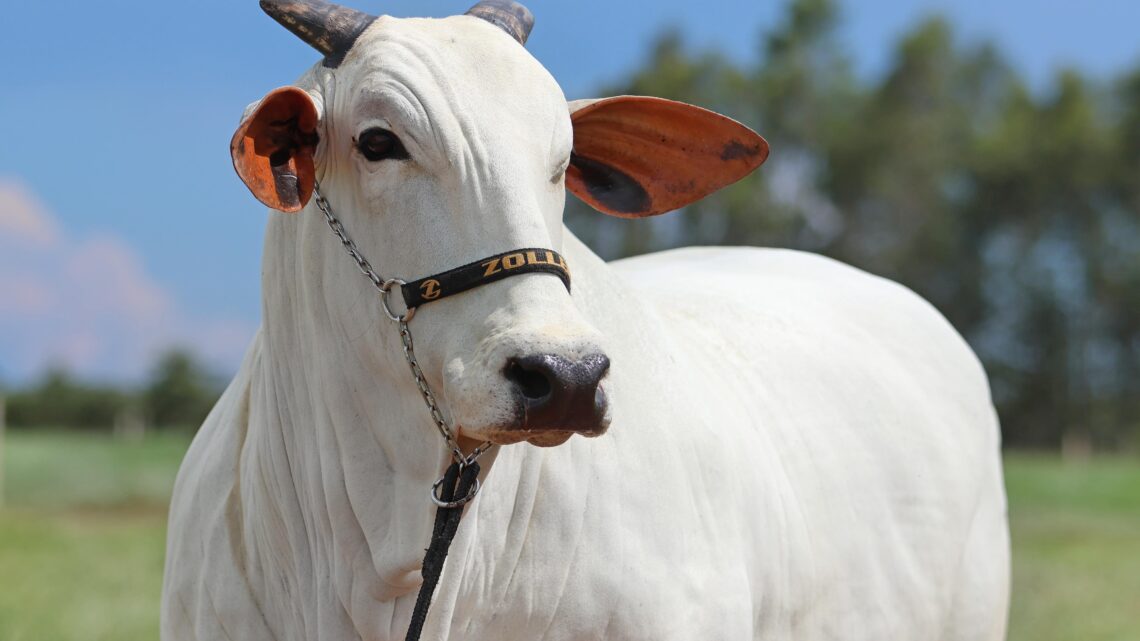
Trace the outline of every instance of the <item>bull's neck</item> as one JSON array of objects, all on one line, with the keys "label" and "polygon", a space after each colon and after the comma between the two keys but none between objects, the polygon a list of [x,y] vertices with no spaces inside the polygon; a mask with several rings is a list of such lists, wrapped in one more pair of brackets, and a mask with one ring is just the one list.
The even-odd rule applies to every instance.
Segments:
[{"label": "bull's neck", "polygon": [[[263,274],[263,361],[253,384],[250,426],[243,460],[243,498],[250,503],[246,518],[262,520],[251,526],[273,536],[255,536],[255,546],[271,541],[315,552],[312,558],[299,558],[285,550],[265,550],[258,556],[273,564],[289,558],[299,576],[334,576],[349,570],[355,582],[365,581],[373,598],[383,601],[417,589],[423,549],[430,537],[433,506],[428,497],[429,489],[447,463],[449,453],[434,426],[405,363],[396,327],[367,307],[378,304],[338,246],[330,241],[317,212],[305,211],[302,215],[273,221],[269,227]],[[264,515],[300,512],[299,519],[269,519]],[[286,541],[274,528],[293,530]],[[351,297],[335,288],[350,288]]]}]

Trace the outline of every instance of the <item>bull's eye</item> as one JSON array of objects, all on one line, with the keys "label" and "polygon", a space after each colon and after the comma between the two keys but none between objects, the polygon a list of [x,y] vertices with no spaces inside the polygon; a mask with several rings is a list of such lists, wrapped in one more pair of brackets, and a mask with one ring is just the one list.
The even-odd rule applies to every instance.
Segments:
[{"label": "bull's eye", "polygon": [[380,128],[371,128],[360,134],[356,141],[356,146],[367,160],[375,162],[387,159],[403,160],[409,158],[409,154],[397,136],[391,131]]}]

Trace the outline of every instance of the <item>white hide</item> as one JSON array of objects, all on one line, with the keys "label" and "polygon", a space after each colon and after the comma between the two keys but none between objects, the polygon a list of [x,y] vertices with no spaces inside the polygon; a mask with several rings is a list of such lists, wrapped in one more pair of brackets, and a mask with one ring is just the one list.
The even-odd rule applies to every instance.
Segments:
[{"label": "white hide", "polygon": [[[930,306],[902,287],[823,258],[785,250],[690,249],[605,264],[560,226],[562,186],[549,184],[550,169],[569,148],[569,121],[552,115],[561,94],[535,62],[503,63],[499,83],[531,83],[498,112],[503,130],[476,132],[490,150],[454,146],[450,133],[492,126],[468,116],[494,110],[459,79],[406,102],[408,117],[430,120],[441,167],[461,168],[446,181],[425,167],[380,167],[376,184],[415,184],[397,197],[353,191],[362,171],[347,153],[348,119],[380,117],[350,113],[362,90],[345,81],[366,68],[396,82],[418,74],[446,75],[454,59],[417,50],[460,45],[466,57],[529,58],[514,41],[472,17],[430,22],[382,18],[361,39],[384,50],[383,68],[353,53],[337,73],[317,67],[301,84],[325,100],[319,179],[357,242],[384,274],[418,278],[513,246],[550,246],[564,253],[573,273],[573,296],[547,274],[512,278],[424,307],[411,323],[429,378],[458,422],[477,424],[494,411],[491,393],[477,387],[499,361],[502,342],[582,352],[601,346],[614,363],[604,385],[611,402],[612,426],[605,435],[544,449],[525,443],[497,447],[484,461],[484,490],[467,510],[449,556],[422,639],[429,641],[825,640],[995,641],[1004,638],[1009,556],[997,426],[983,370],[964,342]],[[447,458],[402,359],[395,327],[383,318],[377,299],[311,204],[298,215],[272,214],[264,252],[264,322],[237,376],[197,436],[182,466],[171,508],[162,626],[164,641],[376,641],[404,638],[434,511],[426,494]],[[424,219],[377,214],[382,207],[423,206]],[[425,142],[412,158],[433,158]],[[516,132],[524,116],[533,128]]]}]

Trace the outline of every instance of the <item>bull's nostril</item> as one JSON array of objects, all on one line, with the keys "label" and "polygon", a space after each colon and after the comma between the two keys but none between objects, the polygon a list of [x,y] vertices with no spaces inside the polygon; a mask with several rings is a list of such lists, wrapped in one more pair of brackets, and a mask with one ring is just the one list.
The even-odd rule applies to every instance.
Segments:
[{"label": "bull's nostril", "polygon": [[604,421],[608,405],[601,381],[609,368],[609,360],[604,354],[591,354],[574,360],[551,354],[530,354],[509,359],[503,371],[504,377],[510,382],[517,400],[519,427],[532,430],[567,430],[600,435],[605,429]]},{"label": "bull's nostril", "polygon": [[519,361],[512,359],[505,372],[506,378],[515,383],[525,399],[532,401],[538,401],[548,398],[552,391],[551,382],[545,373],[524,367]]}]

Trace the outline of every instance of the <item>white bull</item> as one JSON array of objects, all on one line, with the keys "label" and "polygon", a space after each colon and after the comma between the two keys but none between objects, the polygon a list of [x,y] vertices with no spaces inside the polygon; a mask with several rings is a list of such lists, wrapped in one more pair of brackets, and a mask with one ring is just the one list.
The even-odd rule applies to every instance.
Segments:
[{"label": "white bull", "polygon": [[[411,322],[419,362],[466,448],[486,439],[498,444],[483,460],[483,492],[468,506],[436,593],[423,639],[460,641],[698,639],[995,641],[1004,637],[1008,592],[1008,541],[997,426],[984,372],[966,344],[932,307],[898,285],[820,257],[788,251],[751,249],[684,249],[606,264],[562,227],[565,188],[606,212],[635,216],[676,208],[752,170],[767,153],[762,140],[728,119],[675,103],[627,98],[568,106],[553,79],[520,45],[530,28],[529,13],[510,2],[484,2],[466,15],[437,20],[378,18],[313,1],[262,0],[267,11],[326,56],[292,88],[275,92],[249,110],[235,139],[235,167],[257,197],[277,210],[268,225],[263,274],[263,324],[237,376],[195,439],[180,471],[171,510],[161,629],[165,641],[373,641],[404,638],[435,510],[426,493],[449,459],[405,364],[397,331],[315,207],[314,180],[376,271],[410,280],[516,247],[550,248],[563,252],[573,273],[572,294],[545,273],[510,278],[422,307]],[[595,362],[573,402],[556,411],[538,408],[546,387],[561,387],[558,368],[521,368],[535,355],[582,375]]]}]

